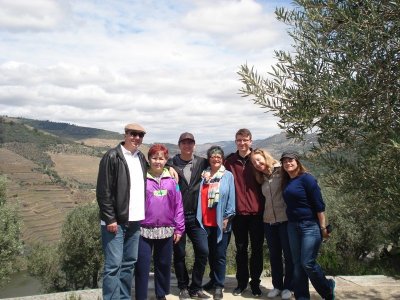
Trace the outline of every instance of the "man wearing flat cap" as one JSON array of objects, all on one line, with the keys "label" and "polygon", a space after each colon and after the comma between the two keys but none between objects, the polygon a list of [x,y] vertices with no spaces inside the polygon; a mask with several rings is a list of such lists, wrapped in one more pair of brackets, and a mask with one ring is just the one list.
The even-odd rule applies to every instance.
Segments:
[{"label": "man wearing flat cap", "polygon": [[[206,231],[201,227],[196,218],[197,205],[200,187],[202,171],[208,166],[208,162],[205,158],[194,155],[195,141],[193,134],[185,132],[179,136],[178,145],[181,153],[176,155],[167,163],[175,169],[179,176],[179,186],[181,191],[184,208],[185,220],[185,233],[177,244],[174,245],[174,266],[179,290],[179,300],[195,298],[202,299],[210,298],[202,290],[202,281],[208,257],[208,243]],[[185,262],[185,258],[186,234],[192,242],[195,258],[192,274],[192,280],[189,286],[189,277]]]},{"label": "man wearing flat cap", "polygon": [[147,167],[145,156],[138,149],[142,142],[146,131],[141,125],[134,123],[125,125],[124,141],[114,148],[106,152],[100,162],[97,182],[96,195],[100,211],[102,242],[104,257],[104,266],[102,292],[104,300],[113,299],[131,299],[131,288],[135,264],[137,260],[138,246],[140,231],[140,221],[144,219],[145,195],[145,187]]}]

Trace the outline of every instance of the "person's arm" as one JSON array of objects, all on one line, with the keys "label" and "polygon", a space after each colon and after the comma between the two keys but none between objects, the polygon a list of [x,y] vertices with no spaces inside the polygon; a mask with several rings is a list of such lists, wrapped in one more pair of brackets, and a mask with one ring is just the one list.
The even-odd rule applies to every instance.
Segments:
[{"label": "person's arm", "polygon": [[328,233],[328,231],[326,227],[326,221],[325,212],[318,212],[317,215],[319,222],[320,227],[322,235],[322,236],[324,239],[328,239],[330,237],[330,233]]},{"label": "person's arm", "polygon": [[179,176],[175,169],[172,167],[168,167],[167,165],[167,167],[172,178],[174,178],[175,182],[178,183],[179,181]]},{"label": "person's arm", "polygon": [[106,223],[107,231],[114,233],[117,233],[118,227],[115,216],[114,207],[112,201],[112,191],[113,177],[112,179],[113,170],[110,155],[105,155],[100,162],[99,166],[99,170],[96,189],[96,196],[99,207],[102,220]]},{"label": "person's arm", "polygon": [[184,215],[182,197],[181,193],[179,189],[179,184],[175,183],[176,187],[174,195],[175,201],[175,222],[174,243],[178,243],[185,230],[185,219]]},{"label": "person's arm", "polygon": [[311,175],[307,175],[309,176],[305,177],[306,183],[306,188],[307,196],[313,207],[316,210],[322,236],[325,239],[329,238],[330,235],[327,230],[326,227],[325,204],[323,200],[321,190],[318,184],[316,179]]},{"label": "person's arm", "polygon": [[176,170],[175,170],[173,166],[174,166],[173,159],[171,158],[169,158],[165,166],[165,168],[167,168],[172,178],[174,178],[176,183],[180,182],[179,181],[179,175]]},{"label": "person's arm", "polygon": [[234,216],[236,212],[235,202],[236,204],[235,195],[235,188],[233,174],[228,171],[229,176],[227,181],[229,189],[228,188],[229,192],[228,197],[224,213],[223,226],[223,230],[225,231],[226,230],[229,223]]}]

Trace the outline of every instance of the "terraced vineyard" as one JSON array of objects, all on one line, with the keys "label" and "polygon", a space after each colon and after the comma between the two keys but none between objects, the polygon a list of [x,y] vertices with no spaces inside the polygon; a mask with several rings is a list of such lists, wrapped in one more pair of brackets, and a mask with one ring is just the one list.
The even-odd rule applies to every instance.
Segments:
[{"label": "terraced vineyard", "polygon": [[[60,237],[60,232],[62,223],[68,211],[80,203],[94,200],[94,191],[76,191],[51,182],[50,177],[38,171],[38,165],[7,149],[0,148],[0,173],[6,174],[8,179],[8,200],[17,202],[20,208],[21,219],[23,220],[23,238],[26,243],[30,244],[34,242],[45,243],[49,243],[57,241]],[[91,176],[83,175],[81,175],[88,178]]]},{"label": "terraced vineyard", "polygon": [[98,169],[100,158],[82,155],[64,154],[56,154],[50,153],[50,157],[55,164],[55,169],[60,177],[65,178],[69,181],[74,181],[95,186],[97,177]]},{"label": "terraced vineyard", "polygon": [[[122,134],[93,128],[75,126],[71,124],[0,116],[0,175],[6,175],[8,179],[7,194],[8,201],[17,203],[23,225],[22,230],[22,237],[26,244],[39,243],[52,243],[60,240],[62,224],[68,212],[80,204],[95,201],[95,189],[99,163],[101,155],[111,147],[115,147],[123,138]],[[140,149],[147,155],[148,146],[142,145]]]}]

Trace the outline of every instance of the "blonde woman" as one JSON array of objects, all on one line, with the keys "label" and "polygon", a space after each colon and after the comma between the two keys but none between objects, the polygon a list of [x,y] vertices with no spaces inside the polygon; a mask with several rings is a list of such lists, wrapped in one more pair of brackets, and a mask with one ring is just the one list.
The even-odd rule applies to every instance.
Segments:
[{"label": "blonde woman", "polygon": [[[271,272],[273,288],[267,295],[268,298],[273,298],[281,294],[281,299],[290,299],[292,295],[291,291],[292,289],[293,267],[287,230],[288,219],[286,213],[286,206],[282,196],[281,181],[281,166],[279,162],[271,156],[268,152],[263,149],[254,149],[251,155],[251,161],[256,170],[256,179],[262,186],[262,192],[265,198],[265,208],[263,216],[265,235],[270,255]],[[282,253],[284,258],[283,264]]]}]

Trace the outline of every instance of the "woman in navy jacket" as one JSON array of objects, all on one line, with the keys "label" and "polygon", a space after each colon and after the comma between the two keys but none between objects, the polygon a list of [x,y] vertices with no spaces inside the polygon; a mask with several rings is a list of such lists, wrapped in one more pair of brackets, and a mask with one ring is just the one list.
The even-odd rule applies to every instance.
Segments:
[{"label": "woman in navy jacket", "polygon": [[282,169],[282,179],[283,197],[287,206],[288,228],[289,241],[294,266],[293,285],[295,298],[302,300],[310,299],[308,280],[309,279],[317,292],[326,300],[331,300],[335,298],[334,290],[335,286],[334,280],[326,278],[320,266],[316,261],[317,255],[323,238],[329,238],[329,233],[326,227],[325,208],[325,204],[322,198],[320,188],[315,178],[310,174],[306,170],[299,160],[298,152],[288,151],[283,153],[281,157]]}]

